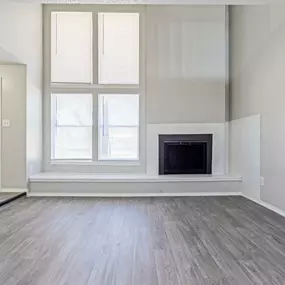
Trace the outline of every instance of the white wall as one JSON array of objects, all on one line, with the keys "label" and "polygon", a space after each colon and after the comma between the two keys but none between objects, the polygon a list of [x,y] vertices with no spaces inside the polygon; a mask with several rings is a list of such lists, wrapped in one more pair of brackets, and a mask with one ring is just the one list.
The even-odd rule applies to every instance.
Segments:
[{"label": "white wall", "polygon": [[[30,2],[20,3],[20,1],[15,1],[2,0],[0,3],[0,62],[11,63],[21,63],[27,65],[27,74],[28,78],[27,87],[27,140],[27,169],[26,176],[29,176],[30,174],[40,172],[41,168],[42,146],[42,64],[42,5],[38,2]],[[12,175],[5,175],[2,178],[2,188],[16,188],[20,187],[16,177]],[[2,149],[2,152],[9,152],[13,151],[13,143],[22,143],[11,141],[11,145],[9,149]],[[2,161],[3,166],[8,162]],[[21,184],[23,189],[26,186]]]},{"label": "white wall", "polygon": [[226,62],[226,6],[153,6],[149,5],[146,9],[146,85],[147,107],[147,122],[152,124],[165,123],[215,123],[224,122],[226,117],[225,94]]},{"label": "white wall", "polygon": [[26,150],[26,112],[27,90],[27,77],[26,66],[21,64],[0,64],[1,89],[0,93],[1,99],[1,105],[2,119],[10,119],[10,127],[2,127],[1,132],[1,150],[2,148],[1,157],[2,162],[1,165],[1,172],[2,184],[6,188],[26,188],[26,156],[27,158]]},{"label": "white wall", "polygon": [[264,185],[261,189],[261,200],[281,209],[285,210],[285,194],[284,190],[285,180],[285,154],[284,150],[285,140],[285,95],[285,82],[284,78],[285,62],[285,5],[266,5],[262,6],[244,6],[231,8],[230,13],[230,38],[231,110],[231,118],[235,120],[257,114],[261,114],[261,174],[264,178]]},{"label": "white wall", "polygon": [[248,117],[232,121],[229,124],[229,171],[233,174],[238,174],[242,176],[242,183],[240,183],[240,191],[243,195],[260,202],[260,116],[258,115]]}]

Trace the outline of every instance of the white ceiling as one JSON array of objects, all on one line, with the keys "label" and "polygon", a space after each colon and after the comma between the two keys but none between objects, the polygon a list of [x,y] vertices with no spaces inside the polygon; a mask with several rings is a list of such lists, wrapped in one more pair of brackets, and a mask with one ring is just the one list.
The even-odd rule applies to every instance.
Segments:
[{"label": "white ceiling", "polygon": [[29,3],[34,2],[50,3],[65,4],[157,4],[168,4],[191,5],[252,5],[270,3],[276,2],[283,3],[285,2],[285,0],[9,0],[9,2],[21,2],[25,3],[25,2]]}]

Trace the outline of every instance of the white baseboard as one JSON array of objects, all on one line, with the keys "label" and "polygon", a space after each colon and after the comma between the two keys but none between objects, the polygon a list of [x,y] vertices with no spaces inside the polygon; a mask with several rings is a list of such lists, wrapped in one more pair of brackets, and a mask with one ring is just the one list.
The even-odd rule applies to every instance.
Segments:
[{"label": "white baseboard", "polygon": [[0,192],[9,193],[19,193],[28,192],[28,189],[18,188],[2,188],[1,190],[0,188]]},{"label": "white baseboard", "polygon": [[272,205],[267,203],[260,200],[258,200],[245,196],[247,195],[241,195],[244,197],[264,207],[284,217],[285,217],[285,211],[282,210]]},{"label": "white baseboard", "polygon": [[206,192],[202,193],[197,192],[189,193],[38,193],[40,192],[34,193],[28,192],[27,195],[29,197],[98,197],[102,198],[106,197],[118,197],[116,198],[123,197],[182,197],[213,196],[241,196],[241,192]]}]

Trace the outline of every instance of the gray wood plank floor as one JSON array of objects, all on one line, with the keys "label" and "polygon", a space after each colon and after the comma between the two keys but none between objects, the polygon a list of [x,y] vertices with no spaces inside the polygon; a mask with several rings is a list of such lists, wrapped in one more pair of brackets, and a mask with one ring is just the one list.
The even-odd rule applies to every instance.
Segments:
[{"label": "gray wood plank floor", "polygon": [[237,284],[241,285],[254,284],[285,284],[285,219],[270,211],[250,201],[240,197],[192,197],[188,198],[146,198],[134,199],[22,198],[0,209],[0,285],[166,285]]}]

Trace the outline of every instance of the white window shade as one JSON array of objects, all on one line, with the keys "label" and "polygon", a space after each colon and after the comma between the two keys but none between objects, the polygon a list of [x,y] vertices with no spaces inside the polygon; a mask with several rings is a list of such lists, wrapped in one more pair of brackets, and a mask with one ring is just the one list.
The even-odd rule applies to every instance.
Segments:
[{"label": "white window shade", "polygon": [[133,13],[99,13],[98,17],[99,35],[98,51],[99,63],[99,79],[98,77],[99,84],[139,84],[139,14]]},{"label": "white window shade", "polygon": [[51,81],[58,83],[92,83],[92,17],[92,13],[88,12],[52,12],[51,15]]}]

